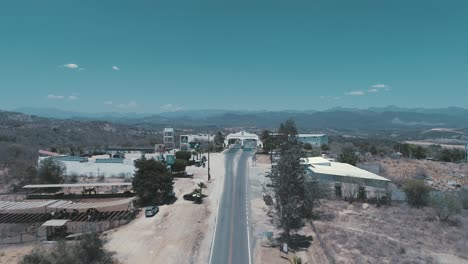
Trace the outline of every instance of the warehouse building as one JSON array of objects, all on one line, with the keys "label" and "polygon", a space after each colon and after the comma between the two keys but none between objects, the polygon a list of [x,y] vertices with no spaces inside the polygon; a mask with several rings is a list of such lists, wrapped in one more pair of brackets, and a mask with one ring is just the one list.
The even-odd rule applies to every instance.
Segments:
[{"label": "warehouse building", "polygon": [[333,183],[350,183],[363,186],[383,189],[387,189],[391,181],[378,175],[351,165],[346,163],[333,162],[321,157],[314,157],[310,158],[304,159],[305,164],[309,166],[307,172],[309,176],[316,176],[321,181]]},{"label": "warehouse building", "polygon": [[319,147],[323,145],[328,145],[328,136],[325,134],[298,134],[297,138],[298,140],[299,141],[305,144],[307,143],[313,146],[315,146]]}]

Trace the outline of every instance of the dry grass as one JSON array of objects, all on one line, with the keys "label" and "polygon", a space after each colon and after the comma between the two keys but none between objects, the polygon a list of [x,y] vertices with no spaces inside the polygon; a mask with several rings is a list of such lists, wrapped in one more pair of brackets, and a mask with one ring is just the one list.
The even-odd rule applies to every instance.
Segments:
[{"label": "dry grass", "polygon": [[468,163],[462,163],[458,164],[433,161],[401,159],[384,159],[379,162],[385,172],[384,176],[390,179],[396,184],[401,183],[414,176],[421,171],[424,171],[426,175],[432,179],[434,188],[444,190],[451,187],[446,183],[450,182],[454,182],[463,186],[468,185]]},{"label": "dry grass", "polygon": [[458,217],[458,225],[439,223],[430,208],[416,209],[398,205],[378,208],[372,206],[365,211],[359,203],[351,205],[347,202],[337,201],[326,201],[320,209],[329,212],[334,212],[334,217],[329,217],[325,220],[316,221],[316,225],[330,249],[336,257],[338,263],[468,263],[468,211],[466,210]]}]

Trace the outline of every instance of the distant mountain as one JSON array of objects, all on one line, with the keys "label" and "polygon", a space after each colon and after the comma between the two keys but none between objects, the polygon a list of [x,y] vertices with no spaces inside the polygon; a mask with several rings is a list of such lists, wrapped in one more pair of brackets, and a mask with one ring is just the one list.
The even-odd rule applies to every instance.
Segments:
[{"label": "distant mountain", "polygon": [[458,128],[468,127],[468,109],[453,107],[435,109],[413,108],[402,108],[395,106],[386,107],[365,109],[343,108],[334,108],[324,111],[296,111],[292,110],[282,111],[243,111],[217,110],[188,110],[169,112],[157,114],[117,113],[101,113],[97,114],[68,112],[55,109],[40,109],[32,108],[20,109],[26,113],[38,116],[60,119],[89,120],[99,120],[145,128],[156,129],[166,126],[185,128],[220,127],[231,127],[276,128],[280,123],[289,118],[294,118],[300,129],[309,130],[336,129],[341,130],[378,130],[420,128],[428,129],[437,127]]}]

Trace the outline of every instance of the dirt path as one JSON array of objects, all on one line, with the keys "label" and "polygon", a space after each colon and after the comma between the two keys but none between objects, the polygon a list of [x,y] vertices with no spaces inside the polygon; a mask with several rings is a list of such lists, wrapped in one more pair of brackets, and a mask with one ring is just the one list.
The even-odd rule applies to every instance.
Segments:
[{"label": "dirt path", "polygon": [[152,218],[145,218],[143,212],[133,221],[127,225],[107,233],[108,242],[107,248],[116,252],[116,257],[123,263],[206,263],[208,259],[210,250],[215,216],[217,212],[217,204],[222,188],[224,176],[224,154],[211,154],[211,168],[212,182],[208,184],[208,189],[203,192],[208,195],[203,204],[199,205],[183,200],[182,195],[191,192],[199,181],[207,182],[207,168],[188,167],[186,171],[194,173],[194,179],[176,179],[174,188],[178,200],[172,205],[165,205],[160,207],[160,212]]}]

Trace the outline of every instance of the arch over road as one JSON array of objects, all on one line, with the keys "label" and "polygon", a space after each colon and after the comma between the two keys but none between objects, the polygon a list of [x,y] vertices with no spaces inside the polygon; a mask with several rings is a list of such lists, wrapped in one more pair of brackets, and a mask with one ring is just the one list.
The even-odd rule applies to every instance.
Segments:
[{"label": "arch over road", "polygon": [[243,147],[245,143],[250,141],[251,142],[255,141],[256,148],[260,147],[261,148],[262,147],[262,143],[260,140],[258,135],[250,133],[243,131],[241,131],[236,133],[230,134],[226,137],[225,143],[226,145],[233,144],[233,142],[239,142]]}]

